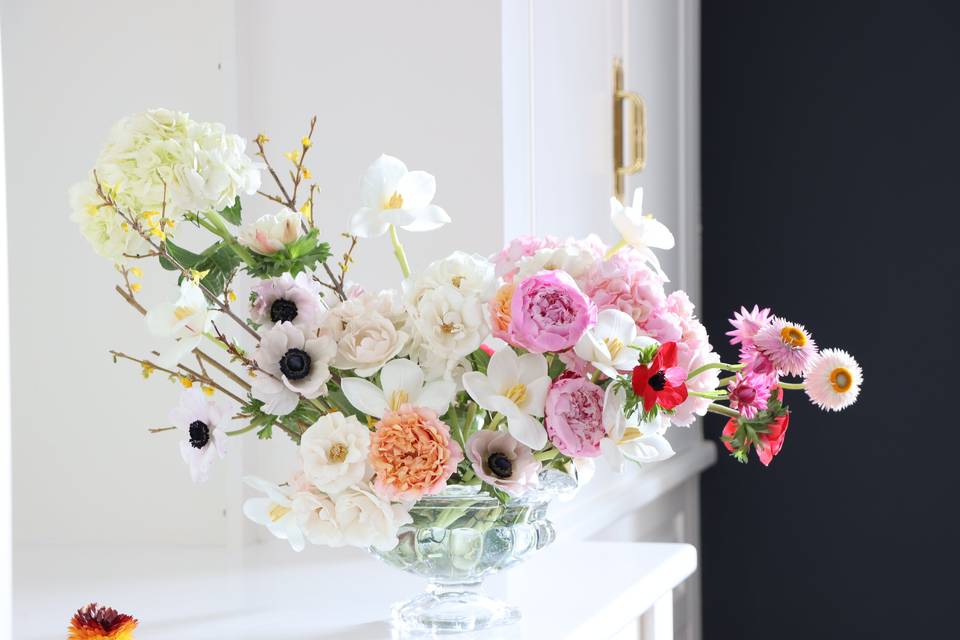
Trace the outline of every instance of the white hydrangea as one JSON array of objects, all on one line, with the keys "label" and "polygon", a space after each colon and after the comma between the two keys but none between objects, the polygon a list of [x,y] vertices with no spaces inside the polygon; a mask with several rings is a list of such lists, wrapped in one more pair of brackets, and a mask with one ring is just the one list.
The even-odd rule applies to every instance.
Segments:
[{"label": "white hydrangea", "polygon": [[73,217],[98,253],[117,260],[130,251],[118,251],[116,247],[130,243],[128,232],[112,210],[104,208],[94,220],[84,218],[90,204],[99,204],[95,191],[95,177],[109,190],[123,212],[137,220],[164,209],[164,192],[166,188],[165,216],[175,222],[188,212],[219,211],[233,204],[238,194],[253,194],[260,186],[260,168],[245,152],[245,141],[237,135],[227,134],[222,124],[194,122],[184,113],[160,108],[124,118],[113,127],[87,181],[74,187],[74,192],[88,197],[72,197]]},{"label": "white hydrangea", "polygon": [[68,195],[72,211],[71,220],[79,226],[81,232],[98,255],[116,262],[124,262],[125,255],[141,255],[150,250],[148,243],[122,219],[112,207],[103,206],[93,182],[79,182],[71,187]]}]

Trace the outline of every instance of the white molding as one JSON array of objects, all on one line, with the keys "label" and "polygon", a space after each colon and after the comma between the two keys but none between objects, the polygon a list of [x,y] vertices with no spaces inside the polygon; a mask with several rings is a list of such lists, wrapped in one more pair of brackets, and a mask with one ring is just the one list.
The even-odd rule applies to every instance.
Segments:
[{"label": "white molding", "polygon": [[502,158],[504,244],[517,236],[533,234],[535,230],[534,131],[533,52],[533,1],[501,0],[501,54]]},{"label": "white molding", "polygon": [[11,462],[12,438],[11,394],[10,383],[11,379],[9,317],[9,258],[7,248],[7,225],[5,153],[3,125],[4,119],[2,87],[2,78],[0,78],[0,267],[0,344],[0,480],[0,637],[12,637],[12,568],[12,466]]}]

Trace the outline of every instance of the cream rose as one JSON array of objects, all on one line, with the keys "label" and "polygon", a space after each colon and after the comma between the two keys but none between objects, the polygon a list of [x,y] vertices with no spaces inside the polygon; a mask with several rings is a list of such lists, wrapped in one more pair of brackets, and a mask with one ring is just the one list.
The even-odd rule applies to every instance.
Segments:
[{"label": "cream rose", "polygon": [[407,510],[400,504],[392,504],[378,497],[369,486],[356,486],[338,495],[335,500],[337,522],[346,544],[359,547],[372,546],[383,551],[389,550],[397,545],[399,528],[413,521]]},{"label": "cream rose", "polygon": [[337,354],[333,362],[335,368],[355,371],[358,376],[365,377],[373,375],[387,362],[401,352],[408,342],[409,337],[407,333],[397,329],[393,323],[379,313],[372,312],[348,321],[339,337]]}]

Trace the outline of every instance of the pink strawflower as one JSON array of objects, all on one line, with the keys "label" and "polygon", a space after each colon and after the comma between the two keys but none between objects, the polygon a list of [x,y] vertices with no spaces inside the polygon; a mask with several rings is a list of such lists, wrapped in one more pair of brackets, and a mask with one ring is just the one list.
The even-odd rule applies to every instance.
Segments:
[{"label": "pink strawflower", "polygon": [[782,318],[775,317],[769,325],[758,332],[753,338],[757,351],[769,359],[779,373],[790,375],[802,375],[817,352],[816,344],[802,325],[790,323]]},{"label": "pink strawflower", "polygon": [[753,344],[754,338],[760,330],[770,325],[772,320],[769,308],[760,309],[756,304],[751,311],[742,306],[740,312],[734,312],[734,317],[729,320],[734,329],[725,334],[731,336],[730,345],[742,344],[742,348],[750,348]]},{"label": "pink strawflower", "polygon": [[755,346],[740,349],[740,363],[746,365],[743,371],[764,375],[774,374],[776,370],[771,360],[757,350]]},{"label": "pink strawflower", "polygon": [[757,413],[766,409],[772,387],[776,380],[770,375],[762,375],[752,372],[741,372],[736,374],[735,379],[729,383],[728,387],[730,407],[739,411],[747,420],[753,418]]},{"label": "pink strawflower", "polygon": [[625,248],[607,260],[598,261],[583,279],[583,291],[597,306],[599,311],[612,308],[625,312],[632,317],[640,329],[644,329],[646,322],[666,307],[666,296],[662,279],[650,269],[636,251]]},{"label": "pink strawflower", "polygon": [[537,486],[541,463],[534,458],[532,450],[515,439],[507,432],[482,430],[473,434],[467,442],[467,453],[474,471],[482,480],[512,495],[520,495],[530,488]]},{"label": "pink strawflower", "polygon": [[380,496],[393,501],[412,501],[441,491],[463,457],[460,447],[450,436],[449,427],[438,419],[437,414],[430,409],[404,404],[394,411],[388,411],[377,424],[371,437],[369,459],[376,475],[375,490]]},{"label": "pink strawflower", "polygon": [[543,271],[522,280],[513,295],[511,306],[510,342],[535,353],[564,350],[574,346],[587,329],[595,325],[597,320],[597,308],[580,290],[570,275],[562,271]]},{"label": "pink strawflower", "polygon": [[601,454],[600,443],[606,433],[602,420],[604,390],[583,377],[570,375],[559,378],[551,386],[547,396],[545,410],[545,426],[550,440],[561,453],[573,457],[596,457]]}]

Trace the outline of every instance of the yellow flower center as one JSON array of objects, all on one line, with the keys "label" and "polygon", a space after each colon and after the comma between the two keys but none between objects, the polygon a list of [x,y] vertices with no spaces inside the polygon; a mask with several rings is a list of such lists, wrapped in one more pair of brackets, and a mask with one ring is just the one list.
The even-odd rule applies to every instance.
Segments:
[{"label": "yellow flower center", "polygon": [[453,333],[457,330],[457,326],[453,323],[446,322],[442,323],[440,328],[443,333],[448,335]]},{"label": "yellow flower center", "polygon": [[507,389],[504,394],[510,401],[519,406],[525,401],[527,393],[525,385],[521,383],[518,383]]},{"label": "yellow flower center", "polygon": [[174,310],[174,315],[177,321],[181,321],[193,314],[193,311],[190,307],[178,306]]},{"label": "yellow flower center", "polygon": [[335,443],[328,450],[327,454],[329,462],[334,462],[339,463],[344,461],[349,451],[347,446],[341,443]]},{"label": "yellow flower center", "polygon": [[607,347],[611,357],[611,359],[616,359],[624,346],[624,343],[620,339],[616,338],[604,338],[604,342]]},{"label": "yellow flower center", "polygon": [[409,396],[407,392],[401,389],[394,391],[391,396],[389,404],[392,411],[398,410],[401,405],[406,404],[409,400]]},{"label": "yellow flower center", "polygon": [[390,197],[385,203],[383,209],[399,209],[403,207],[404,201],[402,196],[398,192],[394,192]]},{"label": "yellow flower center", "polygon": [[837,367],[830,372],[829,377],[829,381],[834,391],[841,393],[848,391],[851,387],[853,382],[853,378],[849,370],[843,367]]},{"label": "yellow flower center", "polygon": [[451,279],[451,283],[452,283],[454,287],[458,288],[461,286],[463,279],[464,281],[464,276],[460,275],[456,275],[458,276],[453,276]]},{"label": "yellow flower center", "polygon": [[292,510],[290,508],[277,504],[272,504],[272,505],[268,512],[268,515],[271,521],[272,522],[276,522]]},{"label": "yellow flower center", "polygon": [[624,444],[636,439],[640,438],[644,435],[642,431],[635,427],[626,427],[622,438],[618,442],[618,444]]},{"label": "yellow flower center", "polygon": [[798,348],[805,346],[807,341],[806,337],[802,331],[796,327],[787,325],[783,328],[780,333],[782,341],[787,345],[791,347]]}]

